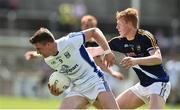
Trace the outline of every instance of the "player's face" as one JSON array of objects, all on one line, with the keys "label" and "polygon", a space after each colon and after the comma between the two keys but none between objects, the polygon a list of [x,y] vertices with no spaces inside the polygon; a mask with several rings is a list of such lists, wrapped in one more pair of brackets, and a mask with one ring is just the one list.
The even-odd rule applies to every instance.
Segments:
[{"label": "player's face", "polygon": [[129,26],[127,22],[122,18],[118,19],[117,20],[117,26],[116,27],[118,31],[121,36],[126,37],[127,36],[129,31],[129,27],[127,26]]},{"label": "player's face", "polygon": [[46,58],[47,57],[51,55],[50,47],[49,43],[36,43],[35,46],[37,53],[42,55],[42,56]]}]

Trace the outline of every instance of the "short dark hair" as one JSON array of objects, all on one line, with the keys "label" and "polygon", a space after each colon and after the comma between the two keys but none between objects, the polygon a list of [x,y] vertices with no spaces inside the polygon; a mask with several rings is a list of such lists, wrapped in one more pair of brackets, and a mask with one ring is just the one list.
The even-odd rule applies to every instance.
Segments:
[{"label": "short dark hair", "polygon": [[34,35],[29,39],[29,42],[32,44],[41,43],[54,42],[55,40],[53,34],[46,28],[41,27],[40,29],[36,31]]}]

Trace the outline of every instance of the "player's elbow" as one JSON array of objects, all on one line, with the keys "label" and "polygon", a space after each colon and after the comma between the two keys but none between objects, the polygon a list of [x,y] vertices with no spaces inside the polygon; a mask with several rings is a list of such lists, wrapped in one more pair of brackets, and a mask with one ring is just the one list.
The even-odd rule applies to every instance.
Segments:
[{"label": "player's elbow", "polygon": [[92,29],[97,32],[97,31],[101,30],[99,28],[95,27]]},{"label": "player's elbow", "polygon": [[155,60],[156,64],[161,64],[162,62],[162,57],[159,51],[158,51],[153,55]]},{"label": "player's elbow", "polygon": [[154,60],[156,64],[161,64],[162,62],[162,57],[160,56],[156,56],[155,55]]},{"label": "player's elbow", "polygon": [[96,27],[92,29],[93,33],[93,36],[96,36],[100,34],[101,32],[102,31],[98,28]]},{"label": "player's elbow", "polygon": [[94,28],[94,32],[93,35],[94,33],[93,37],[97,42],[103,40],[105,37],[102,31],[98,28]]}]

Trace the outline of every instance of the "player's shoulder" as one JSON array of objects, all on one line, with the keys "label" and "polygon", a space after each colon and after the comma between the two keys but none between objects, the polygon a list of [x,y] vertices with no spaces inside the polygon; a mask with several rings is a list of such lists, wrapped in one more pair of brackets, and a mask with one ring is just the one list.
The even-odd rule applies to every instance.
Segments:
[{"label": "player's shoulder", "polygon": [[80,31],[81,32],[72,32],[68,34],[69,38],[81,35],[84,35],[84,32]]},{"label": "player's shoulder", "polygon": [[68,40],[69,37],[68,36],[64,36],[60,38],[55,40],[57,43],[63,42],[67,40]]},{"label": "player's shoulder", "polygon": [[108,41],[110,42],[113,41],[117,41],[122,40],[127,38],[120,36],[116,36],[112,38]]},{"label": "player's shoulder", "polygon": [[56,42],[62,42],[69,41],[67,40],[76,36],[84,34],[81,32],[72,32],[58,39],[56,39]]},{"label": "player's shoulder", "polygon": [[69,40],[69,36],[65,35],[67,36],[64,36],[60,38],[55,40],[56,43],[59,50],[61,48],[62,49],[66,47],[66,46],[70,44],[70,40],[69,42],[68,38]]},{"label": "player's shoulder", "polygon": [[140,38],[145,42],[150,42],[151,43],[153,47],[157,47],[157,39],[152,35],[154,34],[150,34],[152,33],[146,30],[140,29],[138,29],[138,32],[139,36],[142,36],[138,38]]},{"label": "player's shoulder", "polygon": [[155,38],[152,33],[146,30],[140,29],[138,29],[138,35],[139,35],[146,38],[150,39],[154,39]]}]

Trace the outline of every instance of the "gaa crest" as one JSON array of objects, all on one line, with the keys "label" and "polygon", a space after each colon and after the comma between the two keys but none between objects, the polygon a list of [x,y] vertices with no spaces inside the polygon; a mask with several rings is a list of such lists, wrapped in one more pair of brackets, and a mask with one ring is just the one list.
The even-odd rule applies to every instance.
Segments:
[{"label": "gaa crest", "polygon": [[68,51],[64,53],[64,55],[66,58],[70,58],[71,56],[69,52]]}]

